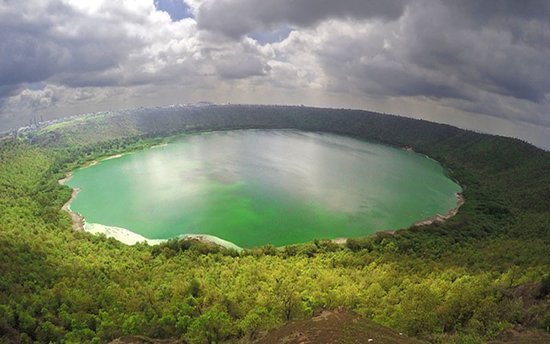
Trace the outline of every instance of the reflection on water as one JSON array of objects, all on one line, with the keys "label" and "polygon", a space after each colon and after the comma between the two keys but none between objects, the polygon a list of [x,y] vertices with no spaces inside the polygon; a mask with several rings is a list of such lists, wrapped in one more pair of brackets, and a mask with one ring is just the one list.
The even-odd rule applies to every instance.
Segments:
[{"label": "reflection on water", "polygon": [[129,229],[147,238],[162,239],[191,233],[215,235],[244,247],[270,243],[280,245],[322,238],[361,236],[377,230],[406,227],[416,221],[438,213],[445,213],[457,203],[453,193],[460,191],[459,187],[443,175],[441,167],[437,163],[419,155],[401,150],[333,135],[284,130],[273,131],[247,130],[188,135],[169,145],[107,161],[76,172],[69,185],[80,188],[81,192],[71,207],[84,215],[88,221]]}]

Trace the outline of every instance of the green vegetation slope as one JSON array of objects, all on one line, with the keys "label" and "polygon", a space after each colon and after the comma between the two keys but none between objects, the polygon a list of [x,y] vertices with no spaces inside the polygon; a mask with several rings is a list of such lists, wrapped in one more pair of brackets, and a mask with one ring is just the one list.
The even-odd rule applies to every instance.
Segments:
[{"label": "green vegetation slope", "polygon": [[[154,338],[181,338],[191,343],[231,341],[249,342],[261,338],[265,332],[294,320],[309,318],[327,309],[342,307],[373,321],[418,338],[435,342],[473,343],[487,341],[509,328],[548,328],[550,324],[550,255],[550,154],[518,140],[475,133],[440,124],[360,111],[319,109],[302,107],[211,106],[144,109],[115,114],[100,114],[54,125],[23,137],[1,140],[0,154],[0,342],[105,342],[122,336],[142,335]],[[69,216],[60,210],[72,192],[56,182],[69,170],[94,158],[160,143],[166,136],[186,131],[236,129],[244,128],[289,128],[336,133],[397,146],[409,146],[443,163],[463,187],[466,203],[457,215],[445,223],[401,230],[394,235],[384,234],[350,241],[343,247],[322,240],[278,249],[268,246],[239,253],[190,241],[172,241],[154,248],[146,245],[126,246],[112,239],[72,231]]]}]

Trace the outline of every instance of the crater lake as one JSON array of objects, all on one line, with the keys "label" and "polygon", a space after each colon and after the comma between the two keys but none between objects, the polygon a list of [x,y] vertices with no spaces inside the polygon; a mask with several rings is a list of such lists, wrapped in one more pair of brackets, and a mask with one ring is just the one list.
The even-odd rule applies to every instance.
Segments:
[{"label": "crater lake", "polygon": [[136,238],[167,239],[193,234],[203,234],[219,238],[241,247],[251,247],[269,244],[280,246],[320,239],[360,237],[377,231],[405,228],[421,220],[445,213],[457,206],[457,194],[461,187],[447,177],[441,165],[428,157],[406,150],[325,133],[314,133],[289,130],[236,130],[182,135],[172,140],[169,144],[101,161],[94,165],[74,171],[67,185],[80,190],[69,208],[85,217],[87,230],[96,231],[100,228],[109,235],[120,231],[137,234]]}]

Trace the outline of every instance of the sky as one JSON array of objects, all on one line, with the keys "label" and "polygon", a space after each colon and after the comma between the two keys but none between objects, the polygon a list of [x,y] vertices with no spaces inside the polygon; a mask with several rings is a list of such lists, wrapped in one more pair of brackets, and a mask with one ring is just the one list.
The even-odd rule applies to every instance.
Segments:
[{"label": "sky", "polygon": [[50,119],[75,114],[140,107],[208,101],[219,103],[288,104],[361,109],[390,113],[455,125],[464,128],[520,138],[550,150],[550,0],[383,0],[105,0],[0,0],[0,131],[25,125],[34,116]]}]

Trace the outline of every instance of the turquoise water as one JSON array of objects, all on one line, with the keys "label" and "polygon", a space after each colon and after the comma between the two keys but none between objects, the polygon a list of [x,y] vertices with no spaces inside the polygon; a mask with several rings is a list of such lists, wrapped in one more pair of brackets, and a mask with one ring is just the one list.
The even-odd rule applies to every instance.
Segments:
[{"label": "turquoise water", "polygon": [[278,246],[326,238],[357,237],[382,230],[403,228],[437,213],[446,213],[457,204],[455,193],[462,191],[459,186],[448,178],[438,163],[422,155],[386,146],[334,135],[286,130],[242,130],[186,135],[165,146],[146,150],[101,162],[93,166],[75,171],[68,185],[81,190],[70,208],[84,216],[87,222],[124,228],[150,239],[165,239],[187,234],[210,234],[244,247],[272,244]]}]

